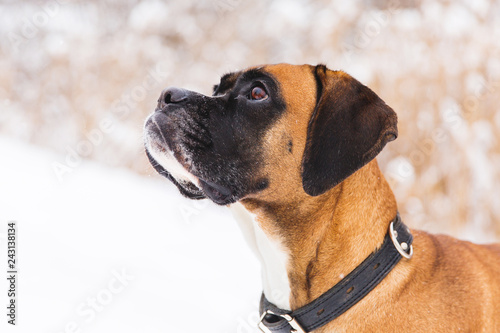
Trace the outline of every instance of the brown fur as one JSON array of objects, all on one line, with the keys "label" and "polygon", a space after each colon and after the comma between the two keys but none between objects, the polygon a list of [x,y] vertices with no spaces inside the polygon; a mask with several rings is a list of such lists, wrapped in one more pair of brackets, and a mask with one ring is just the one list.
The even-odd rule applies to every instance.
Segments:
[{"label": "brown fur", "polygon": [[[262,172],[269,178],[270,187],[240,201],[247,209],[257,215],[257,219],[263,230],[282,239],[290,254],[288,276],[292,292],[290,300],[292,309],[296,309],[310,302],[329,289],[357,266],[381,244],[390,222],[397,213],[396,199],[379,169],[376,160],[371,161],[332,189],[318,196],[310,196],[304,192],[301,176],[302,156],[306,145],[308,125],[316,103],[316,84],[311,66],[274,65],[265,67],[281,84],[280,88],[287,105],[287,112],[268,133],[263,143],[266,154],[266,164]],[[500,332],[500,245],[481,246],[444,236],[437,236],[414,230],[414,257],[409,260],[403,259],[377,287],[352,308],[317,332]],[[347,75],[340,72],[329,72],[329,75]]]}]

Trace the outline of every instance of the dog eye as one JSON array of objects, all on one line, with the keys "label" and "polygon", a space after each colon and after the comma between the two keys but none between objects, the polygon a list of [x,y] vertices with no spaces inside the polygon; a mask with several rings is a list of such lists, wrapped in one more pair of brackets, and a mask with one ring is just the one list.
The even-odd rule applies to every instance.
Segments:
[{"label": "dog eye", "polygon": [[265,90],[261,87],[260,86],[256,86],[251,90],[250,99],[253,100],[263,100],[267,98],[268,96],[268,95]]}]

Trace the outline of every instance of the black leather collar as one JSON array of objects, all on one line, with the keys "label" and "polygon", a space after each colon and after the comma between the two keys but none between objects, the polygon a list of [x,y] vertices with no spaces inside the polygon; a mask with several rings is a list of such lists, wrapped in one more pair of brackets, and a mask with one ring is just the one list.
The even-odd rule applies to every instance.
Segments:
[{"label": "black leather collar", "polygon": [[395,266],[403,256],[409,260],[414,252],[411,245],[413,238],[409,229],[403,224],[398,213],[396,217],[391,223],[390,228],[384,239],[382,246],[368,257],[341,281],[314,301],[292,312],[283,310],[271,303],[262,295],[260,306],[261,320],[259,327],[264,333],[307,333],[325,325],[338,317],[358,302],[379,284]]}]

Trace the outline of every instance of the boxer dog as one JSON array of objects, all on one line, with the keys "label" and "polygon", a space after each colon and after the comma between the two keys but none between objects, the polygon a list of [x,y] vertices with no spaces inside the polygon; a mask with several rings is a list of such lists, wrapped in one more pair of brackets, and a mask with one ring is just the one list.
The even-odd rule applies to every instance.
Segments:
[{"label": "boxer dog", "polygon": [[263,276],[262,317],[259,327],[264,332],[500,332],[500,245],[478,245],[445,236],[407,229],[399,217],[395,197],[374,159],[386,144],[397,137],[397,115],[373,91],[342,71],[332,71],[323,66],[278,64],[255,67],[224,75],[210,96],[177,88],[167,88],[161,93],[156,110],[147,119],[145,125],[145,143],[147,155],[156,170],[175,184],[184,196],[194,199],[208,198],[219,205],[227,205],[232,209],[249,243],[262,262]]}]

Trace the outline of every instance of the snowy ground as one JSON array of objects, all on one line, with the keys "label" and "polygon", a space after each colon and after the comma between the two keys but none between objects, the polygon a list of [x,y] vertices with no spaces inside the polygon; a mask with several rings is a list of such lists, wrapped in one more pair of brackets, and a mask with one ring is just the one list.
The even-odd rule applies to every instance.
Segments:
[{"label": "snowy ground", "polygon": [[[6,273],[6,221],[15,220],[18,225],[18,325],[14,328],[6,324],[5,313],[1,314],[0,332],[17,332],[57,333],[78,332],[255,332],[251,327],[257,320],[257,303],[261,289],[259,265],[247,247],[228,210],[211,204],[183,199],[168,181],[154,177],[142,177],[128,171],[107,168],[91,162],[85,162],[59,183],[50,165],[61,156],[0,136],[0,150],[2,158],[0,177],[0,270]],[[5,312],[7,280],[2,277],[0,285],[2,312]]]}]

